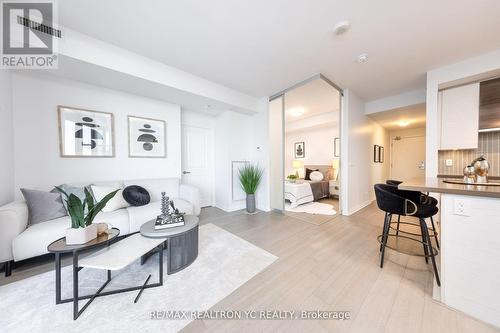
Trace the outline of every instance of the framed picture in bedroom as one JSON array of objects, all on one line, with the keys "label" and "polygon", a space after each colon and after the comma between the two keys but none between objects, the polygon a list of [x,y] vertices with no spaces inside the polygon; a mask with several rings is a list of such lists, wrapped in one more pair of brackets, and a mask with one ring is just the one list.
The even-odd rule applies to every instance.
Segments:
[{"label": "framed picture in bedroom", "polygon": [[59,131],[60,153],[60,157],[115,157],[114,140],[114,118],[112,113],[103,112],[76,108],[64,106],[58,106],[58,123]]},{"label": "framed picture in bedroom", "polygon": [[384,148],[383,146],[379,146],[379,161],[380,163],[384,163]]},{"label": "framed picture in bedroom", "polygon": [[378,145],[374,145],[373,150],[373,159],[374,163],[379,163],[380,161],[380,146]]},{"label": "framed picture in bedroom", "polygon": [[303,142],[296,142],[294,145],[295,158],[297,159],[300,158],[304,158],[305,156],[305,143]]},{"label": "framed picture in bedroom", "polygon": [[334,138],[334,157],[340,157],[340,138]]},{"label": "framed picture in bedroom", "polygon": [[128,116],[129,157],[166,158],[166,122],[162,120],[133,116]]}]

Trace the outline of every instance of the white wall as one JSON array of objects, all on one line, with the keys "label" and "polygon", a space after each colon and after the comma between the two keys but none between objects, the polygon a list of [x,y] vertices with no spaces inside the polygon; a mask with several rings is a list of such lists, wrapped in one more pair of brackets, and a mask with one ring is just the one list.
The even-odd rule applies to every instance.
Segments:
[{"label": "white wall", "polygon": [[12,120],[13,113],[12,110],[12,80],[11,73],[6,70],[0,70],[0,154],[1,158],[0,169],[0,206],[14,199],[14,169]]},{"label": "white wall", "polygon": [[240,200],[236,201],[232,200],[232,161],[252,160],[251,147],[253,143],[253,120],[252,116],[242,114],[230,111],[226,111],[216,117],[215,132],[215,205],[220,208],[226,211],[232,211],[245,208],[245,200]]},{"label": "white wall", "polygon": [[485,54],[453,64],[432,70],[427,73],[426,120],[426,177],[435,177],[438,173],[438,151],[440,133],[438,111],[438,89],[445,84],[453,83],[460,84],[490,77],[497,76],[500,74],[500,50],[492,52]]},{"label": "white wall", "polygon": [[[123,179],[167,177],[181,177],[181,153],[180,106],[72,81],[59,79],[47,76],[36,76],[16,73],[13,77],[14,129],[14,155],[16,196],[20,198],[19,187],[46,188],[66,182],[86,182]],[[113,113],[115,125],[115,158],[60,158],[57,110],[57,105],[62,105]],[[167,158],[128,158],[128,133],[127,114],[165,120],[167,125]]]},{"label": "white wall", "polygon": [[262,181],[256,194],[256,207],[261,210],[266,211],[270,211],[270,181],[269,177],[270,173],[270,162],[269,158],[270,150],[269,141],[270,143],[269,130],[269,121],[268,98],[262,98],[259,102],[259,113],[253,116],[252,115],[253,123],[253,141],[250,148],[251,157],[253,161],[259,164],[264,170]]},{"label": "white wall", "polygon": [[387,179],[389,170],[389,164],[387,158],[384,163],[373,163],[373,144],[383,145],[388,152],[389,144],[389,137],[388,133],[385,129],[365,115],[365,106],[364,101],[359,98],[350,90],[344,90],[342,113],[342,157],[341,161],[342,169],[341,177],[342,195],[342,212],[346,215],[350,215],[369,204],[374,200],[374,194],[373,185],[377,183],[383,182]]},{"label": "white wall", "polygon": [[[305,142],[305,158],[298,159],[305,165],[332,165],[333,155],[333,150],[334,138],[339,136],[339,127],[335,124],[326,124],[325,126],[312,128],[291,132],[287,132],[285,136],[285,177],[291,174],[295,174],[295,171],[292,166],[292,163],[295,159],[294,150],[294,144],[297,142]],[[299,176],[304,177],[303,170],[299,170]]]},{"label": "white wall", "polygon": [[223,210],[232,211],[245,208],[245,200],[232,201],[232,186],[231,161],[236,160],[247,160],[257,163],[264,171],[261,184],[256,194],[256,205],[259,210],[269,211],[269,184],[268,180],[269,168],[269,162],[268,153],[269,149],[268,126],[267,98],[263,98],[260,103],[258,114],[250,116],[228,111],[218,115],[211,115],[189,110],[182,110],[182,124],[205,127],[214,129],[214,143],[213,147],[215,156],[214,179],[214,191],[215,205]]},{"label": "white wall", "polygon": [[379,99],[368,102],[365,105],[365,113],[368,114],[380,112],[419,104],[425,103],[426,99],[426,93],[425,89],[420,89],[411,91],[400,94]]}]

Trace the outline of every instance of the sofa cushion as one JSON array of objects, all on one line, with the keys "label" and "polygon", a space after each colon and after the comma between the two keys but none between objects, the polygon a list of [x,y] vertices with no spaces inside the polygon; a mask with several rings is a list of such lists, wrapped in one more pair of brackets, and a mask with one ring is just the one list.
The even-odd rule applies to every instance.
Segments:
[{"label": "sofa cushion", "polygon": [[102,212],[97,215],[93,221],[93,223],[106,223],[113,227],[120,229],[120,235],[125,235],[130,233],[129,215],[126,209],[120,209],[112,212]]},{"label": "sofa cushion", "polygon": [[[16,237],[12,242],[13,254],[15,261],[21,260],[47,253],[47,246],[54,241],[65,236],[65,230],[70,227],[71,223],[70,217],[66,216],[42,223],[36,224],[28,228]],[[120,234],[123,235],[129,233],[129,224],[127,211],[123,208],[114,212],[105,213],[101,213],[94,219],[94,223],[107,223],[114,227],[120,229]]]},{"label": "sofa cushion", "polygon": [[102,210],[102,212],[112,212],[122,208],[128,207],[129,205],[125,200],[122,195],[123,191],[121,185],[115,186],[109,186],[91,185],[92,192],[95,199],[96,203],[101,201],[105,196],[114,191],[117,190],[119,191],[110,199]]},{"label": "sofa cushion", "polygon": [[123,191],[123,198],[132,206],[143,206],[149,204],[151,200],[150,196],[148,191],[142,187],[137,185],[130,185],[132,186],[127,186]]},{"label": "sofa cushion", "polygon": [[165,178],[163,179],[150,179],[134,180],[130,180],[124,181],[124,186],[136,185],[140,186],[146,189],[149,193],[152,202],[161,200],[161,192],[166,192],[166,195],[171,198],[175,198],[179,197],[179,192],[180,180],[177,178]]},{"label": "sofa cushion", "polygon": [[29,212],[29,216],[28,223],[31,225],[61,217],[66,216],[67,214],[62,201],[61,195],[59,192],[55,193],[35,190],[21,189],[21,191],[26,201]]},{"label": "sofa cushion", "polygon": [[67,199],[66,195],[74,194],[76,196],[83,202],[85,199],[85,194],[84,190],[85,186],[75,186],[67,184],[62,184],[58,186],[57,185],[56,191],[60,191],[57,189],[61,189],[65,193],[61,193],[63,201],[64,208],[67,210]]},{"label": "sofa cushion", "polygon": [[[155,201],[147,205],[141,206],[131,206],[127,208],[129,214],[130,224],[130,233],[136,232],[140,230],[141,225],[151,220],[156,218],[161,213],[160,210],[161,205],[160,201]],[[185,200],[177,198],[173,199],[175,207],[179,209],[180,212],[184,212],[189,215],[193,215],[193,205]]]}]

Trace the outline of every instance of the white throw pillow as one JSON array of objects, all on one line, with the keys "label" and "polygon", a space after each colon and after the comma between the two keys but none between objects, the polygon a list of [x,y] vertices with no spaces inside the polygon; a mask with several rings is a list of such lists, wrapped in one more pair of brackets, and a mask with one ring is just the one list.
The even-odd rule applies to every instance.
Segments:
[{"label": "white throw pillow", "polygon": [[318,171],[312,171],[310,175],[310,179],[313,181],[319,181],[323,180],[324,177],[322,173]]},{"label": "white throw pillow", "polygon": [[118,189],[120,189],[111,200],[109,200],[105,207],[102,210],[102,212],[112,212],[119,209],[128,207],[129,205],[123,197],[123,188],[116,186],[103,186],[91,185],[92,192],[96,201],[98,202],[102,200],[106,195]]}]

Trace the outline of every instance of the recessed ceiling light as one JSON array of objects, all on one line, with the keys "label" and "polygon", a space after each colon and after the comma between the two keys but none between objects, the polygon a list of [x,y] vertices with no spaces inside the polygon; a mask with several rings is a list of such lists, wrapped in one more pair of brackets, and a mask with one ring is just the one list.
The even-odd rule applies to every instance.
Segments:
[{"label": "recessed ceiling light", "polygon": [[398,123],[400,127],[405,127],[409,125],[410,123],[410,121],[406,120],[400,120],[402,121],[398,121],[400,122]]},{"label": "recessed ceiling light", "polygon": [[341,21],[337,23],[334,27],[333,32],[334,30],[335,35],[339,36],[345,33],[349,30],[350,26],[350,22],[346,20],[345,21]]},{"label": "recessed ceiling light", "polygon": [[291,116],[298,117],[304,114],[306,111],[305,109],[300,107],[296,107],[296,108],[289,109],[288,112]]},{"label": "recessed ceiling light", "polygon": [[357,58],[357,62],[360,63],[366,63],[368,60],[368,54],[364,53],[362,54],[360,54]]}]

